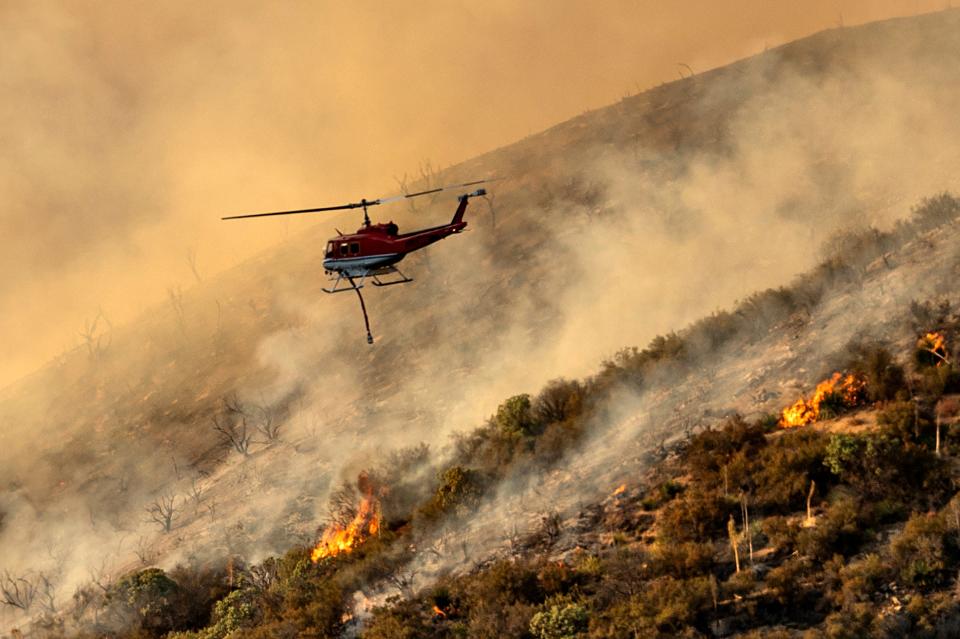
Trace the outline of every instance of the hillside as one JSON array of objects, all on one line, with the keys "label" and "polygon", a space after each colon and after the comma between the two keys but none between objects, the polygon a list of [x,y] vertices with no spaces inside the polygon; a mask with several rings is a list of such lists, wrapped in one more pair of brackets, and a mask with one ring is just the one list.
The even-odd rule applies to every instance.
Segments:
[{"label": "hillside", "polygon": [[[85,345],[3,391],[0,401],[3,446],[1,568],[34,584],[49,583],[50,605],[4,609],[8,627],[45,613],[48,621],[88,596],[91,600],[67,626],[122,632],[131,619],[99,619],[95,594],[123,584],[122,576],[145,566],[200,566],[214,575],[229,557],[229,578],[210,592],[238,591],[234,571],[315,541],[320,526],[340,514],[372,488],[356,479],[365,471],[383,484],[383,563],[371,568],[360,553],[340,584],[357,620],[398,591],[409,598],[438,579],[517,554],[509,543],[557,514],[557,547],[566,552],[600,529],[571,521],[625,483],[631,500],[640,499],[652,454],[737,412],[751,421],[779,410],[837,367],[850,340],[882,339],[905,364],[918,331],[946,328],[909,324],[911,301],[956,299],[957,244],[950,198],[925,204],[919,226],[893,226],[922,198],[957,186],[960,10],[831,31],[621,101],[442,172],[426,171],[418,187],[489,175],[509,177],[468,211],[471,233],[444,242],[402,264],[417,282],[368,295],[377,345],[366,347],[355,300],[322,296],[320,250],[332,229],[359,222],[337,217],[229,272],[170,295],[170,303],[126,327],[91,318]],[[550,379],[583,377],[584,413],[574,429],[521,433],[513,439],[533,448],[534,464],[507,444],[467,435],[490,414],[524,408],[504,399],[538,393]],[[437,487],[436,473],[459,467],[483,474],[475,499],[414,516]],[[379,210],[407,229],[449,217],[452,202],[440,199],[418,209]],[[643,352],[620,349],[689,324],[681,339],[669,334]],[[242,445],[233,447],[214,426],[241,435]],[[170,525],[153,519],[173,499]],[[193,611],[192,624],[208,621],[210,608]],[[752,294],[793,281],[788,289]]]}]

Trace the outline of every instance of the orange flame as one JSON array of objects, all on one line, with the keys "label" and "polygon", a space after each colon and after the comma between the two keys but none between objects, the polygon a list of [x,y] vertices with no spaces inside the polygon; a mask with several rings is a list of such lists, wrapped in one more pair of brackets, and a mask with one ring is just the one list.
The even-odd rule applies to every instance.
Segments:
[{"label": "orange flame", "polygon": [[918,340],[917,347],[930,353],[937,357],[940,361],[937,362],[937,367],[947,361],[946,339],[940,332],[928,332]]},{"label": "orange flame", "polygon": [[381,514],[379,500],[369,493],[361,501],[357,513],[351,522],[345,526],[337,523],[329,524],[311,554],[311,562],[316,563],[323,558],[336,556],[341,553],[349,553],[357,546],[370,536],[378,534],[381,524]]},{"label": "orange flame", "polygon": [[439,617],[445,618],[447,616],[445,612],[440,608],[436,605],[432,605],[432,609],[436,616]]},{"label": "orange flame", "polygon": [[615,489],[615,490],[611,495],[611,497],[619,495],[626,491],[627,485],[625,482]]},{"label": "orange flame", "polygon": [[849,374],[845,376],[836,371],[831,378],[819,383],[810,399],[800,398],[792,405],[782,410],[780,425],[787,428],[801,426],[817,421],[821,414],[821,404],[829,397],[837,398],[845,407],[852,407],[862,403],[866,382],[857,375]]}]

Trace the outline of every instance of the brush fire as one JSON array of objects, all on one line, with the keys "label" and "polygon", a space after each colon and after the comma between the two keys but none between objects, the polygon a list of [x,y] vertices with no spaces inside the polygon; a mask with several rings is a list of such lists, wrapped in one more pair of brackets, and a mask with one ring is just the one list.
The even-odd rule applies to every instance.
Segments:
[{"label": "brush fire", "polygon": [[782,410],[780,425],[786,428],[801,426],[815,422],[824,417],[833,416],[845,409],[852,408],[864,403],[866,382],[862,377],[854,374],[844,375],[836,371],[830,378],[819,383],[810,399],[800,398],[792,405]]},{"label": "brush fire", "polygon": [[334,557],[342,553],[349,553],[367,539],[379,533],[381,524],[381,510],[380,501],[365,474],[360,476],[358,483],[363,495],[355,515],[348,524],[333,522],[326,527],[319,541],[311,553],[311,560],[314,564],[327,557]]},{"label": "brush fire", "polygon": [[936,366],[940,366],[944,363],[949,363],[947,356],[946,339],[940,332],[928,332],[918,339],[917,348],[923,352],[928,353],[934,357]]}]

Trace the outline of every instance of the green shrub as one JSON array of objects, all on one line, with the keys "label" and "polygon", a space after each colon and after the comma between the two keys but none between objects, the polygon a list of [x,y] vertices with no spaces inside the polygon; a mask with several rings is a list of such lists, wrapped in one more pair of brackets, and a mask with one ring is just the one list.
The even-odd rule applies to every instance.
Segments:
[{"label": "green shrub", "polygon": [[860,639],[871,636],[873,625],[878,616],[878,612],[871,603],[856,603],[851,605],[843,611],[829,614],[824,623],[825,636],[829,639]]},{"label": "green shrub", "polygon": [[742,597],[752,592],[756,585],[756,578],[752,570],[748,569],[744,569],[739,572],[734,572],[723,585],[724,596],[729,597]]},{"label": "green shrub", "polygon": [[860,518],[859,503],[857,499],[849,497],[841,497],[829,505],[825,514],[818,519],[815,526],[801,529],[797,537],[797,548],[803,556],[819,560],[826,560],[837,554],[849,556],[857,551],[866,538],[865,522]]},{"label": "green shrub", "polygon": [[885,433],[897,438],[904,442],[915,442],[919,439],[920,435],[930,424],[929,420],[921,413],[918,406],[911,400],[888,402],[877,415],[877,423],[883,428]]},{"label": "green shrub", "polygon": [[753,481],[752,502],[765,512],[793,512],[804,508],[812,479],[822,493],[826,491],[833,482],[824,465],[828,440],[822,433],[809,429],[793,429],[776,437],[755,456],[750,476]]},{"label": "green shrub", "polygon": [[195,635],[196,639],[222,639],[242,629],[252,628],[257,625],[261,618],[260,612],[256,606],[254,593],[247,590],[235,590],[216,603],[213,616],[213,624]]},{"label": "green shrub", "polygon": [[177,598],[179,594],[179,586],[159,568],[150,568],[126,575],[115,583],[107,593],[108,604],[121,616],[138,627],[156,634],[162,634],[168,631],[177,629],[178,623]]},{"label": "green shrub", "polygon": [[796,545],[796,541],[801,529],[800,524],[796,521],[783,516],[770,516],[765,518],[760,522],[760,526],[763,533],[768,539],[770,544],[779,552],[792,552]]},{"label": "green shrub", "polygon": [[700,542],[688,541],[684,542],[656,543],[653,547],[650,554],[650,568],[655,575],[668,575],[679,578],[686,578],[703,575],[711,570],[714,564],[714,546],[708,542]]},{"label": "green shrub", "polygon": [[855,489],[866,498],[873,500],[893,500],[924,507],[939,507],[944,501],[949,485],[947,474],[942,461],[926,448],[896,438],[885,432],[859,436],[844,434],[833,435],[827,447],[824,464],[842,481]]},{"label": "green shrub", "polygon": [[674,542],[697,541],[712,539],[726,534],[727,521],[732,513],[740,514],[739,502],[735,498],[722,496],[719,492],[705,491],[699,484],[695,484],[682,495],[665,505],[657,518],[659,534],[665,539]]},{"label": "green shrub", "polygon": [[529,629],[531,634],[539,639],[574,639],[587,630],[589,622],[589,615],[587,610],[583,605],[575,603],[566,603],[549,606],[546,610],[536,613],[531,620]]},{"label": "green shrub", "polygon": [[912,210],[911,223],[916,229],[921,232],[935,228],[953,220],[960,216],[960,201],[947,192],[943,192],[932,197],[922,199],[920,203]]},{"label": "green shrub", "polygon": [[536,419],[533,413],[530,395],[522,394],[511,397],[499,406],[494,420],[497,425],[505,434],[527,436],[532,436],[539,433],[542,425]]},{"label": "green shrub", "polygon": [[700,636],[694,627],[703,624],[712,608],[713,591],[709,578],[703,577],[680,581],[669,576],[649,581],[645,588],[625,601],[616,603],[595,618],[591,623],[591,635],[606,637],[679,637]]},{"label": "green shrub", "polygon": [[942,584],[947,577],[952,576],[952,567],[957,557],[957,545],[952,535],[948,537],[948,528],[943,515],[914,515],[908,521],[903,531],[891,541],[891,552],[900,582],[907,586],[926,588]]},{"label": "green shrub", "polygon": [[794,606],[802,602],[806,592],[805,577],[810,568],[806,560],[796,557],[791,558],[769,571],[765,577],[765,582],[775,600],[782,605],[789,606]]},{"label": "green shrub", "polygon": [[830,439],[825,452],[824,463],[833,474],[841,478],[852,473],[863,447],[863,440],[853,435],[837,434]]},{"label": "green shrub", "polygon": [[437,475],[439,484],[433,496],[420,510],[420,514],[428,520],[434,520],[446,513],[455,512],[460,513],[472,510],[477,507],[486,487],[486,482],[478,471],[460,466],[451,466]]},{"label": "green shrub", "polygon": [[841,584],[837,603],[847,609],[857,603],[868,602],[880,591],[880,587],[888,582],[891,576],[889,562],[875,553],[871,553],[842,567],[839,573]]}]

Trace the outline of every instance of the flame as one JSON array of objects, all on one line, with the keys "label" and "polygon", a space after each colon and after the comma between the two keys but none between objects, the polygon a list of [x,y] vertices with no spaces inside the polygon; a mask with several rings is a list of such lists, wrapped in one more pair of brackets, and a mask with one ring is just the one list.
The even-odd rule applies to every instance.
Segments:
[{"label": "flame", "polygon": [[433,611],[437,617],[443,618],[447,617],[446,613],[440,608],[436,605],[433,605],[432,608]]},{"label": "flame", "polygon": [[380,501],[371,493],[364,496],[360,503],[357,513],[351,522],[345,526],[335,523],[329,524],[311,554],[311,562],[316,563],[323,558],[336,556],[341,553],[349,553],[357,546],[370,536],[378,534],[381,524]]},{"label": "flame", "polygon": [[616,496],[621,494],[625,491],[627,487],[627,483],[623,483],[615,489],[611,495],[611,497]]},{"label": "flame", "polygon": [[784,427],[797,427],[817,421],[820,417],[822,402],[829,397],[838,397],[845,407],[853,407],[863,402],[863,394],[866,384],[862,378],[853,374],[843,375],[837,371],[830,378],[819,383],[810,399],[800,398],[792,405],[782,410],[780,424]]},{"label": "flame", "polygon": [[931,353],[939,359],[936,365],[939,366],[947,361],[946,339],[940,332],[928,332],[918,340],[917,347]]}]

